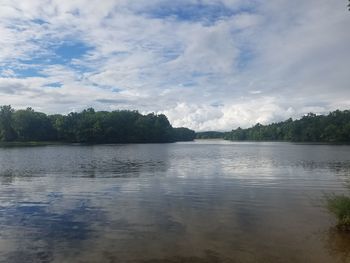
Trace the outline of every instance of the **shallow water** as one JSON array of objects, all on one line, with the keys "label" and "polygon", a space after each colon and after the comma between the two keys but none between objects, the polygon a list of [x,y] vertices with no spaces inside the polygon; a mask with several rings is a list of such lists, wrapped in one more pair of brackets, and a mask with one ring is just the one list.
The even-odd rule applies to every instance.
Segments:
[{"label": "shallow water", "polygon": [[333,227],[335,223],[334,218],[324,208],[324,195],[328,193],[348,193],[345,184],[350,177],[350,146],[320,145],[284,143],[239,143],[211,140],[188,143],[113,145],[52,145],[36,147],[12,147],[0,148],[0,262],[136,262],[287,262],[350,262],[350,235],[338,233]]}]

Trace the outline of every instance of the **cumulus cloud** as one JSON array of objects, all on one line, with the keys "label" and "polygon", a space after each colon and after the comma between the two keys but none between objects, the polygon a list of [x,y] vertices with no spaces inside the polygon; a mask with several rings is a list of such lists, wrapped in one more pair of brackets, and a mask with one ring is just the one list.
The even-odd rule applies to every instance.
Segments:
[{"label": "cumulus cloud", "polygon": [[[291,117],[298,117],[302,115],[306,112],[311,112],[320,113],[325,111],[325,107],[311,107],[306,106],[299,108],[288,107],[286,102],[279,101],[273,97],[261,97],[256,99],[246,98],[234,104],[226,105],[221,104],[217,105],[200,105],[181,103],[178,104],[172,109],[162,112],[168,116],[175,126],[193,127],[196,130],[214,130],[224,131],[230,129],[227,127],[239,127],[246,128],[252,126],[257,123],[266,124],[279,120],[284,120]],[[184,118],[180,119],[176,116],[184,116]]]},{"label": "cumulus cloud", "polygon": [[247,127],[258,122],[265,123],[300,116],[311,111],[322,113],[339,108],[344,109],[350,106],[347,68],[350,60],[350,54],[347,50],[350,36],[347,32],[350,19],[345,3],[341,1],[279,1],[275,0],[266,2],[237,0],[167,1],[154,0],[144,1],[51,0],[16,1],[2,0],[0,12],[0,104],[9,104],[21,108],[30,106],[48,113],[61,112],[93,107],[99,110],[128,109],[137,109],[143,112],[161,112],[166,114],[174,126],[185,126],[198,130],[229,130],[238,126]]}]

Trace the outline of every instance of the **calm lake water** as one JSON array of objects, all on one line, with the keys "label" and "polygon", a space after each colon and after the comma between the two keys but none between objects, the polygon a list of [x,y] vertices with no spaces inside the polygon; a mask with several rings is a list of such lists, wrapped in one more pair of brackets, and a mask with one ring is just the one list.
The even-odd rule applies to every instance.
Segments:
[{"label": "calm lake water", "polygon": [[214,140],[169,144],[95,145],[52,145],[36,147],[0,147],[0,262],[16,263],[31,262],[131,262],[136,263],[167,262],[211,262],[350,262],[350,234],[339,234],[333,227],[336,220],[324,209],[324,195],[328,193],[348,193],[345,184],[350,177],[350,146],[294,144],[290,143],[239,143]]}]

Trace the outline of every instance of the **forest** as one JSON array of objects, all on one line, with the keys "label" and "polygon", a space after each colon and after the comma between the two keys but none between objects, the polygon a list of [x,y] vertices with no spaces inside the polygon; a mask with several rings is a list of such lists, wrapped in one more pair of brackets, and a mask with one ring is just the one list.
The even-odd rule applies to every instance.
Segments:
[{"label": "forest", "polygon": [[327,115],[317,115],[313,113],[310,113],[297,120],[292,120],[291,118],[285,121],[266,125],[257,124],[251,128],[243,129],[239,127],[236,129],[224,134],[224,139],[231,140],[243,140],[266,141],[275,141],[310,142],[350,142],[350,110],[345,110],[343,111],[338,110],[331,112]]},{"label": "forest", "polygon": [[223,139],[226,133],[225,132],[213,131],[206,131],[202,132],[197,132],[196,135],[196,139]]},{"label": "forest", "polygon": [[92,108],[85,109],[81,112],[72,112],[67,115],[56,114],[52,115],[48,115],[44,113],[35,111],[31,108],[16,110],[9,105],[0,106],[0,141],[7,142],[27,142],[32,141],[36,142],[45,141],[56,142],[54,141],[77,143],[162,143],[180,141],[192,141],[195,137],[195,132],[187,128],[173,128],[165,115],[151,113],[144,116],[137,111],[119,110],[110,112],[106,111],[96,111]]}]

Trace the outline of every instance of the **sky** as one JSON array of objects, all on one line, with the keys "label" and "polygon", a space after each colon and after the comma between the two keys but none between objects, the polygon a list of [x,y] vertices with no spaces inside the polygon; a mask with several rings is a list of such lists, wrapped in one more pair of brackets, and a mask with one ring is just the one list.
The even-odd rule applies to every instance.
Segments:
[{"label": "sky", "polygon": [[11,105],[17,109],[30,107],[49,114],[56,113],[65,114],[91,107],[97,110],[137,110],[144,114],[152,112],[166,114],[174,127],[188,127],[197,131],[214,130],[226,131],[239,127],[249,127],[258,122],[264,124],[284,120],[290,117],[298,118],[309,112],[324,114],[336,109],[350,109],[350,29],[350,15],[346,0],[186,0],[141,0],[137,1],[119,0],[0,0],[0,105]]}]

